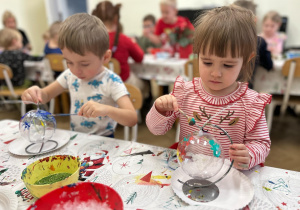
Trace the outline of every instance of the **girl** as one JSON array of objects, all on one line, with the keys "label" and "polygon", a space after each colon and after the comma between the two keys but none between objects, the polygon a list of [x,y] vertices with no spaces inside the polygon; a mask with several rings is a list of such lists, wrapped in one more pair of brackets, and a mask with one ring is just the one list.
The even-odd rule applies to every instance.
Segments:
[{"label": "girl", "polygon": [[271,53],[273,57],[277,57],[280,56],[283,50],[283,46],[284,42],[286,39],[286,35],[278,33],[278,31],[281,25],[282,20],[280,15],[276,12],[274,11],[270,11],[264,16],[261,36],[266,40],[268,49]]},{"label": "girl", "polygon": [[112,57],[116,58],[120,62],[121,70],[120,76],[124,82],[131,84],[136,86],[144,92],[145,92],[145,86],[144,82],[131,72],[130,73],[130,68],[128,62],[128,58],[132,57],[135,62],[142,62],[144,53],[142,49],[128,37],[123,34],[121,24],[119,23],[120,15],[120,10],[121,4],[114,5],[109,1],[104,1],[99,3],[92,13],[94,15],[101,19],[105,25],[109,33],[109,47],[112,51]]},{"label": "girl", "polygon": [[194,40],[194,50],[199,56],[199,71],[201,78],[195,78],[189,82],[184,82],[180,76],[175,82],[173,92],[169,95],[162,96],[157,99],[147,116],[146,121],[149,130],[156,135],[161,135],[167,132],[172,126],[177,117],[180,119],[180,140],[193,132],[199,129],[195,126],[190,126],[184,115],[179,112],[179,108],[189,116],[195,116],[196,122],[198,126],[202,126],[207,123],[215,124],[227,131],[234,143],[231,145],[226,135],[223,135],[207,126],[202,129],[206,132],[209,132],[217,138],[223,146],[226,158],[230,158],[234,160],[234,166],[239,169],[249,169],[256,165],[264,162],[270,148],[270,140],[264,113],[264,108],[271,100],[271,96],[267,94],[260,94],[248,88],[246,81],[251,77],[255,60],[257,36],[253,12],[236,6],[226,6],[208,11],[197,19]]}]

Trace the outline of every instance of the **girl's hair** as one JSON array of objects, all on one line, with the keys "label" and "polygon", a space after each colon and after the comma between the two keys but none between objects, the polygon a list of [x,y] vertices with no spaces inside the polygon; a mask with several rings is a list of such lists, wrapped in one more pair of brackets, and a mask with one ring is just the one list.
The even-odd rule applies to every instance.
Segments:
[{"label": "girl's hair", "polygon": [[3,14],[2,19],[3,25],[5,25],[6,20],[10,18],[14,18],[16,22],[16,19],[14,15],[9,11],[5,11]]},{"label": "girl's hair", "polygon": [[109,1],[102,1],[104,2],[100,2],[93,11],[92,14],[99,18],[105,23],[112,24],[116,19],[114,18],[117,18],[117,28],[115,38],[113,44],[112,50],[112,54],[114,54],[116,52],[119,39],[119,34],[121,33],[122,29],[122,27],[120,23],[120,12],[121,4],[116,4],[115,6]]},{"label": "girl's hair", "polygon": [[60,21],[54,21],[56,22],[52,23],[49,29],[49,37],[53,39],[54,37],[55,39],[55,36],[59,34],[59,32],[60,26],[62,22]]},{"label": "girl's hair", "polygon": [[59,33],[58,45],[60,49],[64,49],[65,47],[69,50],[79,55],[84,56],[86,52],[91,52],[97,56],[101,59],[105,53],[109,48],[109,37],[105,26],[102,21],[98,18],[94,16],[90,15],[86,13],[78,13],[69,17],[62,23],[60,28]]},{"label": "girl's hair", "polygon": [[[196,19],[194,39],[194,52],[197,54],[201,53],[211,55],[213,54],[219,57],[226,57],[229,50],[233,58],[242,57],[243,59],[243,65],[238,78],[239,81],[249,81],[251,77],[254,68],[257,43],[257,35],[256,30],[255,17],[251,11],[234,5],[230,5],[210,10],[207,11]],[[253,57],[250,61],[251,55]]]},{"label": "girl's hair", "polygon": [[264,22],[268,19],[272,20],[274,22],[278,23],[280,26],[282,22],[282,19],[278,12],[274,11],[270,11],[264,16],[263,21]]},{"label": "girl's hair", "polygon": [[0,46],[4,48],[5,49],[9,48],[12,44],[12,41],[15,39],[20,40],[22,39],[22,35],[17,30],[8,28],[5,28],[0,31]]}]

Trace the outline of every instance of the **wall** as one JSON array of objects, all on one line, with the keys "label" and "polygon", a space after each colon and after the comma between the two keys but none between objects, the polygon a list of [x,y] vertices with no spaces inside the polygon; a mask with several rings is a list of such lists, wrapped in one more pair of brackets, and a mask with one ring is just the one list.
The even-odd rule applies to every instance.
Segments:
[{"label": "wall", "polygon": [[1,5],[0,9],[1,21],[0,28],[3,29],[2,18],[3,12],[7,10],[11,11],[16,17],[17,21],[18,28],[23,29],[26,33],[29,39],[33,49],[32,52],[33,55],[43,53],[44,43],[42,38],[42,34],[48,29],[45,6],[44,1],[40,0],[31,0],[27,1],[21,0],[1,0]]},{"label": "wall", "polygon": [[[261,21],[264,14],[270,10],[274,10],[279,11],[282,16],[289,16],[287,32],[288,39],[285,46],[300,46],[300,23],[299,25],[300,15],[299,9],[300,7],[300,1],[298,0],[254,0],[257,5],[258,31],[260,31],[261,25]],[[146,14],[151,13],[157,18],[161,17],[160,16],[159,5],[160,0],[111,0],[114,4],[118,3],[122,3],[121,14],[121,22],[124,27],[124,32],[129,35],[140,35],[142,30],[142,19]],[[191,8],[193,9],[208,8],[212,6],[218,6],[227,5],[234,2],[234,0],[177,0],[179,9],[186,9]],[[91,13],[98,3],[103,0],[87,0],[88,13]]]}]

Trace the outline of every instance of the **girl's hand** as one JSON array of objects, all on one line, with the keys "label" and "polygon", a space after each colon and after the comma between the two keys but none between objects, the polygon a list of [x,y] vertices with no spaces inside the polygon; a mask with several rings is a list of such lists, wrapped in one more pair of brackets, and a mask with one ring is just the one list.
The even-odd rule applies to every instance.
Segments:
[{"label": "girl's hand", "polygon": [[165,116],[167,111],[177,111],[178,109],[178,104],[176,98],[172,95],[165,95],[160,97],[155,100],[155,106],[158,112],[163,115]]},{"label": "girl's hand", "polygon": [[249,168],[250,160],[250,156],[247,147],[243,144],[232,144],[230,147],[229,152],[229,156],[234,162],[233,166],[238,169],[243,170],[248,170]]},{"label": "girl's hand", "polygon": [[37,86],[33,86],[27,89],[23,92],[21,98],[23,102],[24,100],[26,104],[26,101],[30,101],[36,103],[42,103],[42,89]]},{"label": "girl's hand", "polygon": [[110,106],[102,104],[93,101],[89,101],[83,105],[80,109],[78,113],[78,115],[83,116],[89,118],[95,118],[101,116],[107,116],[109,111]]}]

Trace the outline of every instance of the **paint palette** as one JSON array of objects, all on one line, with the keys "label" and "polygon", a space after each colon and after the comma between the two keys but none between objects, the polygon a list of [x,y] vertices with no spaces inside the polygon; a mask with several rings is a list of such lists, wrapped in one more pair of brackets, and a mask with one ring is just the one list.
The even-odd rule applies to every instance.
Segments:
[{"label": "paint palette", "polygon": [[20,134],[22,137],[30,142],[35,143],[42,143],[48,141],[53,135],[55,131],[56,127],[56,121],[52,114],[49,112],[43,110],[37,109],[38,110],[33,110],[26,113],[21,119],[19,123],[19,128]]},{"label": "paint palette", "polygon": [[79,209],[104,210],[111,210],[109,209],[119,210],[123,209],[123,202],[119,194],[112,188],[106,185],[98,183],[84,182],[75,184],[62,187],[50,192],[39,199],[27,209],[30,210],[30,209],[41,210],[70,209],[75,210]]},{"label": "paint palette", "polygon": [[[78,181],[80,165],[80,161],[78,157],[67,155],[54,155],[40,159],[27,166],[22,172],[22,176],[21,177],[25,185],[28,190],[34,197],[39,198],[44,195],[53,190],[61,187],[67,185],[75,183]],[[41,184],[37,184],[42,180],[44,180],[48,178],[47,182]],[[64,177],[64,179],[57,179],[57,177],[64,175]],[[65,176],[67,174],[69,176]]]}]

